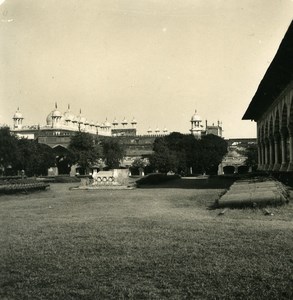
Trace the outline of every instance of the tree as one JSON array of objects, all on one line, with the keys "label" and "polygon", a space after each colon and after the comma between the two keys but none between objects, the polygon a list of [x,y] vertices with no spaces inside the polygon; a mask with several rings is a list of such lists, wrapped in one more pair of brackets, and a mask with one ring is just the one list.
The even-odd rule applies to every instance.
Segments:
[{"label": "tree", "polygon": [[200,166],[202,170],[202,172],[212,173],[216,173],[217,171],[218,166],[221,162],[227,151],[228,146],[226,141],[222,138],[218,136],[211,134],[205,136],[204,135],[200,141],[199,167]]},{"label": "tree", "polygon": [[17,154],[17,138],[13,135],[11,133],[9,128],[7,127],[1,127],[0,130],[0,167],[4,172],[5,174],[5,170],[9,167],[13,167],[15,163],[15,159]]},{"label": "tree", "polygon": [[120,144],[118,140],[112,138],[110,139],[104,139],[102,142],[103,153],[103,157],[108,168],[112,169],[114,168],[118,168],[125,155],[125,151],[124,147]]},{"label": "tree", "polygon": [[132,164],[130,169],[133,176],[135,174],[139,175],[143,175],[143,174],[145,167],[149,165],[149,163],[148,159],[145,158],[145,159],[138,157],[140,158],[135,158],[135,159]]},{"label": "tree", "polygon": [[150,158],[150,163],[152,167],[160,172],[165,173],[169,172],[167,171],[172,171],[176,172],[176,171],[178,167],[178,161],[176,156],[176,152],[169,149],[169,145],[164,137],[160,137],[155,139],[153,148],[154,152],[154,153]]},{"label": "tree", "polygon": [[24,170],[27,176],[32,176],[47,175],[49,168],[55,165],[55,155],[53,149],[48,146],[49,145],[41,144],[34,140],[30,140],[23,138],[18,140],[17,145],[17,154],[15,158],[15,168],[18,170]]},{"label": "tree", "polygon": [[223,157],[227,152],[227,143],[220,137],[213,135],[209,135],[203,136],[201,140],[197,140],[193,135],[186,135],[176,132],[174,132],[167,136],[158,138],[154,141],[154,145],[153,147],[154,153],[150,158],[150,162],[153,167],[161,172],[173,171],[179,173],[187,174],[191,172],[190,169],[194,173],[203,173],[205,172],[214,173]]},{"label": "tree", "polygon": [[258,165],[258,153],[257,144],[250,144],[247,148],[245,152],[245,154],[247,157],[245,162],[247,166],[252,168],[252,170],[256,170]]},{"label": "tree", "polygon": [[100,146],[89,133],[77,132],[75,136],[72,137],[68,148],[70,152],[69,157],[72,163],[77,163],[81,167],[83,172],[87,173],[90,166],[95,164],[102,154],[101,153]]}]

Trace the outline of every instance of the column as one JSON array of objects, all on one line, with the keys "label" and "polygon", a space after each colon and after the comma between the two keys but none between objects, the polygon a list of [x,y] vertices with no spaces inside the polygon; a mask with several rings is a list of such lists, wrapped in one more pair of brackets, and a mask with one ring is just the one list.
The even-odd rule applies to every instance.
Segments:
[{"label": "column", "polygon": [[264,170],[265,168],[265,155],[264,144],[265,143],[261,142],[261,165],[260,170]]},{"label": "column", "polygon": [[274,134],[274,139],[275,155],[275,161],[273,169],[273,171],[279,171],[280,167],[281,167],[279,158],[280,154],[279,152],[280,144],[279,146],[280,139],[278,134],[276,134],[275,136]]},{"label": "column", "polygon": [[286,148],[287,138],[285,133],[281,133],[281,147],[282,159],[280,171],[286,171],[288,167],[287,161],[286,156],[287,158]]},{"label": "column", "polygon": [[290,159],[287,170],[289,173],[289,171],[293,171],[293,130],[289,130],[289,155]]},{"label": "column", "polygon": [[274,162],[274,142],[272,136],[269,140],[269,165],[268,170],[271,170],[269,171],[273,170]]},{"label": "column", "polygon": [[265,140],[264,143],[264,147],[265,161],[264,170],[267,170],[269,166],[269,149],[267,140]]},{"label": "column", "polygon": [[262,144],[258,143],[258,170],[261,170],[262,163],[261,156],[261,152],[262,154],[261,149],[261,145]]}]

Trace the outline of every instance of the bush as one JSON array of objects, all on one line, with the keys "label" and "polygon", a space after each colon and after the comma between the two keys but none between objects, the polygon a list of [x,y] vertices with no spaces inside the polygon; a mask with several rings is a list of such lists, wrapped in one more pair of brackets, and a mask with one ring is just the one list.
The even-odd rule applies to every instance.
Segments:
[{"label": "bush", "polygon": [[165,182],[181,178],[180,175],[169,175],[162,173],[153,173],[155,174],[150,174],[136,181],[137,185],[159,184]]}]

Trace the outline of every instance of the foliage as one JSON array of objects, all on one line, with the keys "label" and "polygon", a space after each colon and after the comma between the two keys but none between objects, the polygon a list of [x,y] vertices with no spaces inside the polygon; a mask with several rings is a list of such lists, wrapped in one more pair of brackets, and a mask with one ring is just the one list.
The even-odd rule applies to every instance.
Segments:
[{"label": "foliage", "polygon": [[13,135],[11,135],[10,130],[8,127],[3,127],[1,128],[0,129],[0,167],[6,168],[10,166],[12,166],[13,167],[17,150],[17,138]]},{"label": "foliage", "polygon": [[2,167],[7,170],[7,167],[11,167],[11,172],[15,174],[18,172],[16,171],[24,170],[27,176],[42,175],[46,175],[48,168],[55,164],[55,157],[52,149],[48,145],[40,144],[34,140],[23,139],[25,138],[19,139],[10,132],[9,128],[5,127],[0,129],[0,158]]},{"label": "foliage", "polygon": [[252,144],[247,147],[245,154],[247,157],[247,158],[245,162],[248,166],[254,168],[252,169],[256,169],[258,164],[258,153],[257,144]]},{"label": "foliage", "polygon": [[114,168],[118,168],[125,155],[125,150],[124,148],[117,140],[113,139],[104,139],[102,142],[103,153],[103,157],[108,168],[112,169]]},{"label": "foliage", "polygon": [[164,137],[160,137],[155,140],[153,148],[154,153],[150,158],[151,165],[160,172],[166,173],[170,171],[177,173],[185,174],[189,173],[191,168],[195,172],[201,173],[206,172],[214,172],[215,169],[221,161],[223,157],[227,152],[227,143],[220,137],[212,135],[203,136],[201,140],[197,140],[193,135],[186,135],[174,132],[169,135]]},{"label": "foliage", "polygon": [[210,135],[203,136],[200,142],[201,147],[200,158],[199,164],[203,172],[205,172],[209,173],[217,171],[218,166],[221,162],[224,156],[227,152],[227,143],[224,139],[220,137],[215,135],[209,134]]},{"label": "foliage", "polygon": [[26,175],[28,176],[47,175],[48,168],[55,165],[55,157],[53,149],[48,146],[49,145],[41,144],[34,140],[30,140],[22,138],[17,141],[18,148],[16,153],[15,164],[17,170],[24,170]]},{"label": "foliage", "polygon": [[137,158],[133,161],[132,166],[134,168],[145,168],[149,163],[146,159],[138,158]]},{"label": "foliage", "polygon": [[87,171],[90,166],[95,164],[100,157],[101,156],[101,152],[100,145],[94,140],[93,136],[88,133],[81,132],[77,132],[71,139],[68,149],[70,153],[69,157],[72,163],[77,163],[86,173]]},{"label": "foliage", "polygon": [[176,158],[175,152],[171,150],[168,146],[167,140],[163,138],[156,138],[154,142],[154,146],[153,147],[154,153],[150,158],[150,164],[156,168],[159,172],[166,173],[171,170],[174,171],[177,169],[178,165]]}]

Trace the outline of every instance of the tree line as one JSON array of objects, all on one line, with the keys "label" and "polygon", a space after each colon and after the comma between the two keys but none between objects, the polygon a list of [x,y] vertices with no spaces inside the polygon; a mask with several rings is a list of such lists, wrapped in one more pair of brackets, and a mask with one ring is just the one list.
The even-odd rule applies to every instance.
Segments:
[{"label": "tree line", "polygon": [[227,152],[227,143],[223,138],[211,134],[202,136],[201,139],[196,139],[192,134],[186,135],[176,132],[174,132],[169,135],[163,137],[159,137],[154,141],[153,154],[150,158],[150,166],[163,173],[170,171],[180,174],[205,174],[203,173],[212,174],[217,173],[218,166]]},{"label": "tree line", "polygon": [[[118,168],[125,155],[125,149],[119,142],[119,140],[111,137],[96,137],[88,133],[79,132],[72,136],[69,146],[65,152],[60,153],[55,149],[43,144],[39,144],[37,140],[30,140],[12,135],[8,127],[0,128],[0,168],[2,173],[15,173],[19,170],[24,170],[27,176],[33,176],[46,175],[49,167],[56,166],[64,174],[68,174],[72,165],[77,164],[82,172],[86,174],[90,172],[90,168],[94,166],[100,169],[109,169]],[[146,159],[137,158],[133,163],[132,168],[146,169],[148,173],[153,172],[157,172],[166,173],[170,171],[180,174],[203,173],[213,174],[217,172],[217,168],[223,157],[227,152],[227,143],[223,138],[213,135],[207,135],[198,140],[192,134],[188,135],[174,132],[169,135],[156,138],[153,145],[153,154]]]},{"label": "tree line", "polygon": [[117,168],[124,156],[125,152],[124,148],[117,141],[110,138],[105,138],[101,139],[87,133],[79,132],[71,138],[67,151],[61,153],[57,150],[53,149],[47,145],[38,143],[38,140],[31,140],[24,138],[19,138],[15,135],[11,133],[9,127],[2,127],[0,130],[0,175],[17,175],[22,169],[28,177],[33,176],[47,175],[50,167],[56,166],[64,174],[68,174],[72,165],[78,164],[82,173],[89,173],[90,167],[94,165],[103,168]]}]

